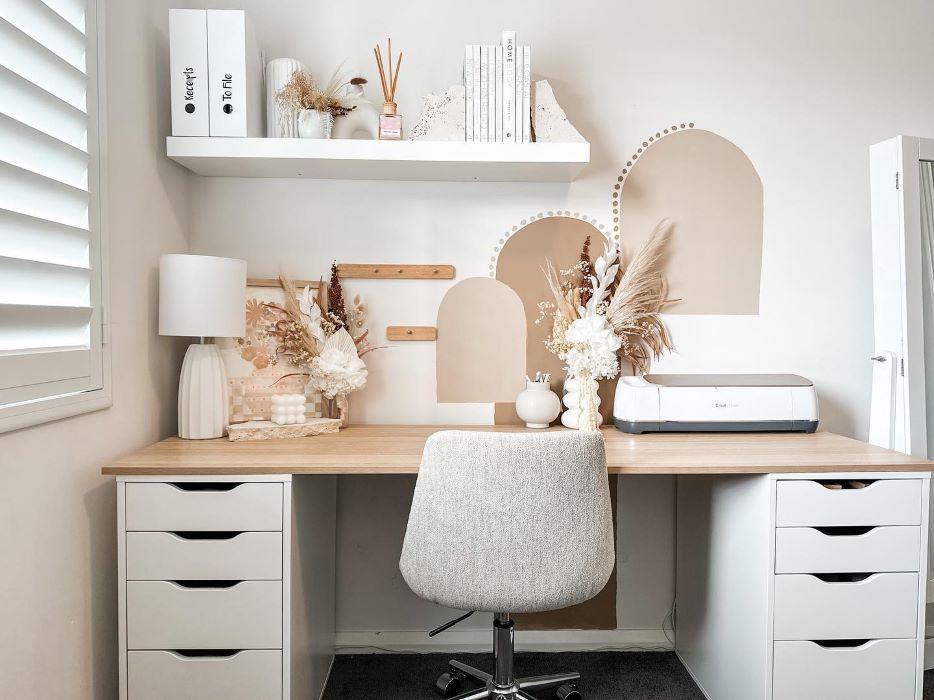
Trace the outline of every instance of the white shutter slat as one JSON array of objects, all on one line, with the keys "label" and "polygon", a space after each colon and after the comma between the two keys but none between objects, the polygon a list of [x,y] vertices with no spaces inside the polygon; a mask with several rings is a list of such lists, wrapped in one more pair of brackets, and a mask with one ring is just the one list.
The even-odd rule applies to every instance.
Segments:
[{"label": "white shutter slat", "polygon": [[[92,374],[90,363],[93,354],[87,349],[66,349],[64,350],[28,353],[11,356],[0,356],[0,390],[16,387],[31,386],[66,380],[86,380]],[[37,396],[23,397],[19,400],[28,400]],[[0,398],[0,404],[4,403]]]},{"label": "white shutter slat", "polygon": [[86,0],[40,0],[47,6],[81,32],[85,34],[86,22],[86,12],[87,4]]},{"label": "white shutter slat", "polygon": [[8,164],[0,162],[0,208],[78,228],[88,228],[88,217],[89,197],[87,192],[55,181]]},{"label": "white shutter slat", "polygon": [[4,162],[82,190],[88,190],[88,173],[89,159],[88,154],[6,116],[0,114],[0,161]]},{"label": "white shutter slat", "polygon": [[90,306],[90,279],[91,273],[89,269],[32,261],[0,257],[0,304],[43,306]]},{"label": "white shutter slat", "polygon": [[44,3],[33,0],[3,0],[3,16],[9,23],[81,72],[85,72],[85,48],[86,40],[84,33]]},{"label": "white shutter slat", "polygon": [[5,210],[0,209],[0,256],[80,267],[89,267],[90,232],[86,229],[74,228]]},{"label": "white shutter slat", "polygon": [[0,65],[0,114],[4,114],[73,147],[86,151],[88,146],[87,129],[87,114]]},{"label": "white shutter slat", "polygon": [[[93,309],[88,307],[40,306],[0,304],[0,352],[9,354],[16,351],[47,349],[80,348],[89,346],[90,328],[90,321],[93,315]],[[9,357],[0,357],[0,360],[7,360]]]},{"label": "white shutter slat", "polygon": [[55,95],[82,111],[86,111],[86,75],[63,60],[5,20],[0,17],[0,65],[22,76],[51,94]]}]

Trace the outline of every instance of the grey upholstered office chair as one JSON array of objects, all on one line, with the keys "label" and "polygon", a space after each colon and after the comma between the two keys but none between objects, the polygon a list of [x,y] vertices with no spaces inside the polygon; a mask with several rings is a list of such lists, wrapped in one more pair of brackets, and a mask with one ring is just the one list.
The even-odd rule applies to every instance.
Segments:
[{"label": "grey upholstered office chair", "polygon": [[603,438],[597,433],[559,432],[534,434],[457,431],[445,431],[431,435],[425,447],[400,561],[402,576],[417,595],[444,606],[467,611],[481,610],[495,613],[493,646],[495,667],[492,675],[453,660],[435,685],[442,694],[450,698],[467,676],[483,684],[483,688],[457,696],[458,700],[504,699],[514,700],[534,698],[528,693],[555,686],[561,700],[579,699],[577,672],[516,680],[513,671],[513,624],[509,613],[539,612],[562,608],[588,600],[602,590],[611,575],[616,555]]}]

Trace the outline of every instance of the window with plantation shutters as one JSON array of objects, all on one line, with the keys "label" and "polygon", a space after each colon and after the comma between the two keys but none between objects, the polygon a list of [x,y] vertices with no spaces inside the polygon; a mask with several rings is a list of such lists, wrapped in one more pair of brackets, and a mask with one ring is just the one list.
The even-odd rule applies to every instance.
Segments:
[{"label": "window with plantation shutters", "polygon": [[94,0],[0,0],[0,431],[85,410],[82,405],[106,395],[102,326],[97,93],[96,9]]}]

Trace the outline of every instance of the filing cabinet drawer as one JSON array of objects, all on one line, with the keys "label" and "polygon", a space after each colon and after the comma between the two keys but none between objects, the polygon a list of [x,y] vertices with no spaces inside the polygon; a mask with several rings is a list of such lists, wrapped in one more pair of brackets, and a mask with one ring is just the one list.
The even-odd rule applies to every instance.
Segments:
[{"label": "filing cabinet drawer", "polygon": [[200,533],[128,532],[126,541],[127,580],[277,580],[282,578],[282,534],[278,532],[260,532],[226,533],[204,533],[209,538],[202,538]]},{"label": "filing cabinet drawer", "polygon": [[857,647],[836,647],[826,648],[810,641],[779,641],[774,644],[773,682],[773,700],[900,700],[911,700],[915,699],[916,667],[916,641],[908,639],[873,640]]},{"label": "filing cabinet drawer", "polygon": [[860,534],[826,533],[811,527],[776,528],[776,550],[775,573],[780,574],[796,573],[891,572],[917,572],[920,568],[921,544],[921,528],[914,526],[896,526],[892,527],[877,527]]},{"label": "filing cabinet drawer", "polygon": [[922,481],[917,479],[889,479],[876,481],[860,489],[831,489],[816,481],[806,480],[783,480],[777,482],[776,525],[780,527],[801,526],[848,526],[921,525]]},{"label": "filing cabinet drawer", "polygon": [[872,575],[859,582],[826,582],[814,576],[793,574],[775,576],[774,608],[773,617],[774,640],[828,640],[851,639],[911,638],[917,637],[919,582],[918,573],[883,573]]},{"label": "filing cabinet drawer", "polygon": [[128,656],[128,700],[282,700],[282,652],[277,650],[247,650],[229,656],[211,657],[191,657],[168,651],[129,651]]},{"label": "filing cabinet drawer", "polygon": [[282,531],[282,513],[283,487],[281,483],[242,483],[234,485],[210,482],[205,490],[198,489],[199,485],[190,483],[126,483],[126,530],[134,531]]},{"label": "filing cabinet drawer", "polygon": [[127,641],[129,650],[204,649],[280,649],[282,645],[282,584],[278,581],[244,581],[227,588],[188,588],[173,582],[155,581],[128,581],[127,586]]}]

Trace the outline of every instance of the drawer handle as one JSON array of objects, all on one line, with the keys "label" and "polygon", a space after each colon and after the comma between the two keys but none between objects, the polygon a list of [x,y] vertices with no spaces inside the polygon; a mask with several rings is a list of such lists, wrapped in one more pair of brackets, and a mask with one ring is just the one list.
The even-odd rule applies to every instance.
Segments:
[{"label": "drawer handle", "polygon": [[239,649],[176,649],[171,652],[185,658],[231,658],[244,651]]},{"label": "drawer handle", "polygon": [[811,642],[823,648],[841,648],[852,649],[862,647],[867,645],[873,640],[865,639],[844,639],[840,640],[814,640]]},{"label": "drawer handle", "polygon": [[825,526],[812,528],[827,536],[836,537],[862,536],[876,529],[876,526]]},{"label": "drawer handle", "polygon": [[877,481],[870,479],[832,479],[828,480],[816,480],[816,482],[828,490],[859,490],[870,487]]},{"label": "drawer handle", "polygon": [[836,573],[810,574],[826,583],[856,583],[864,581],[877,574],[874,573],[854,572],[852,573]]},{"label": "drawer handle", "polygon": [[181,539],[188,540],[231,540],[244,533],[237,531],[173,531],[172,534]]},{"label": "drawer handle", "polygon": [[229,589],[243,582],[240,580],[174,580],[173,583],[180,587],[188,589],[199,589],[212,588]]},{"label": "drawer handle", "polygon": [[198,491],[205,492],[224,492],[231,491],[243,484],[240,482],[169,482],[171,485],[180,490],[194,492]]}]

